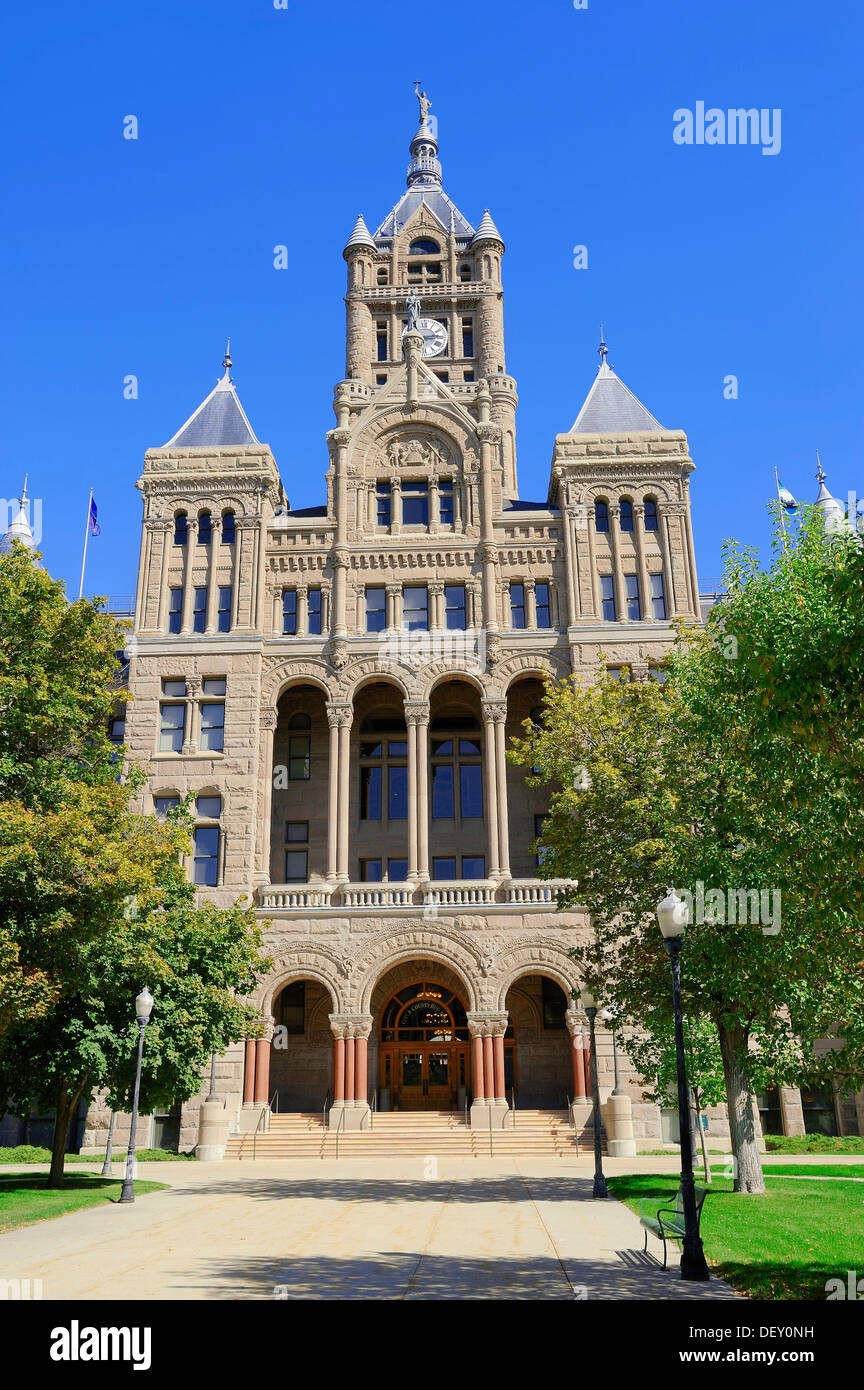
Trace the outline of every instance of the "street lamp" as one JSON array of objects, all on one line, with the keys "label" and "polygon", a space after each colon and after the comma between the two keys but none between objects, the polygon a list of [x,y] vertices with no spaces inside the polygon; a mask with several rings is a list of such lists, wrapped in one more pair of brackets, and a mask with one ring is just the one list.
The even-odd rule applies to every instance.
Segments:
[{"label": "street lamp", "polygon": [[583,988],[580,994],[580,1004],[589,1017],[590,1037],[590,1053],[592,1080],[594,1146],[595,1168],[592,1197],[597,1198],[607,1198],[608,1193],[602,1167],[601,1139],[600,1134],[600,1112],[595,1033],[595,1021],[598,1011],[595,998],[587,988]]},{"label": "street lamp", "polygon": [[153,1008],[154,1000],[146,986],[135,1000],[136,1015],[139,1026],[139,1034],[136,1071],[130,1132],[125,1175],[119,1200],[121,1203],[134,1202],[134,1179],[135,1145],[143,1051],[144,1035]]},{"label": "street lamp", "polygon": [[710,1277],[698,1228],[693,1169],[693,1140],[685,1060],[680,984],[680,969],[679,956],[689,916],[688,905],[670,888],[669,894],[657,905],[656,916],[670,960],[673,984],[679,1124],[679,1142],[681,1158],[681,1190],[685,1229],[680,1266],[682,1280],[707,1281]]}]

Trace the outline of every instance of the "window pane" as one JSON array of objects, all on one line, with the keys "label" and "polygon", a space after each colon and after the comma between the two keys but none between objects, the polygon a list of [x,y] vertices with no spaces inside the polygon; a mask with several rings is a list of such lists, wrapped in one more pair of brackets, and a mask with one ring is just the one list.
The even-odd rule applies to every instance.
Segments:
[{"label": "window pane", "polygon": [[605,501],[597,501],[595,504],[595,530],[598,532],[609,532],[608,505]]},{"label": "window pane", "polygon": [[202,750],[217,751],[222,751],[224,735],[224,703],[201,703],[201,723],[200,746]]},{"label": "window pane", "polygon": [[403,628],[409,631],[418,630],[428,630],[428,593],[425,586],[408,586],[403,591]]},{"label": "window pane", "polygon": [[154,812],[157,817],[161,819],[165,817],[169,811],[177,807],[180,803],[180,797],[175,795],[174,796],[154,797]]},{"label": "window pane", "polygon": [[405,482],[402,486],[402,520],[404,525],[428,525],[428,485],[424,482]]},{"label": "window pane", "polygon": [[382,778],[382,770],[380,766],[361,767],[361,807],[360,811],[361,819],[380,820],[382,812],[382,800],[381,796]]},{"label": "window pane", "polygon": [[388,755],[391,757],[407,757],[407,741],[392,740],[388,742]]},{"label": "window pane", "polygon": [[376,487],[377,524],[380,526],[389,527],[391,523],[391,486],[389,482],[379,482]]},{"label": "window pane", "polygon": [[205,886],[216,886],[218,879],[219,829],[215,827],[197,827],[194,833],[194,848],[193,881],[197,884]]},{"label": "window pane", "polygon": [[222,678],[207,678],[203,680],[202,687],[202,694],[212,696],[224,696],[226,692],[226,681],[224,677]]},{"label": "window pane", "polygon": [[511,583],[510,588],[511,620],[511,626],[515,629],[525,629],[525,604],[524,585],[520,583]]},{"label": "window pane", "polygon": [[624,498],[620,503],[619,517],[620,529],[624,532],[633,532],[633,513],[632,502]]},{"label": "window pane", "polygon": [[169,622],[168,629],[170,634],[177,634],[181,631],[182,607],[182,602],[183,590],[179,587],[169,589]]},{"label": "window pane", "polygon": [[603,575],[601,579],[602,617],[604,621],[616,621],[614,582],[613,575]]},{"label": "window pane", "polygon": [[285,882],[307,882],[307,868],[308,854],[306,850],[290,850],[285,852]]},{"label": "window pane", "polygon": [[432,767],[432,817],[439,819],[452,819],[455,815],[453,769],[452,764],[439,764]]},{"label": "window pane", "polygon": [[360,744],[360,754],[361,758],[380,758],[382,755],[383,744],[379,743],[365,742]]},{"label": "window pane", "polygon": [[297,631],[297,595],[296,590],[284,590],[283,595],[283,635],[295,635]]},{"label": "window pane", "polygon": [[186,685],[185,680],[163,680],[162,685],[162,692],[164,696],[174,698],[184,698],[186,693]]},{"label": "window pane", "polygon": [[199,515],[198,522],[198,543],[201,545],[209,545],[211,541],[212,531],[212,519],[210,513],[204,512]]},{"label": "window pane", "polygon": [[459,749],[460,755],[471,757],[481,755],[481,744],[479,739],[463,739],[459,739]]},{"label": "window pane", "polygon": [[382,881],[382,863],[381,859],[361,859],[360,864],[360,882],[378,882]]},{"label": "window pane", "polygon": [[455,858],[433,858],[432,863],[432,874],[433,880],[454,880],[456,876],[456,862]]},{"label": "window pane", "polygon": [[310,755],[311,739],[305,735],[290,735],[288,742],[288,772],[289,780],[308,780],[310,776]]},{"label": "window pane", "polygon": [[664,583],[662,573],[650,576],[652,607],[652,615],[655,620],[665,620],[667,616],[666,609]]},{"label": "window pane", "polygon": [[203,795],[196,798],[196,810],[197,814],[204,818],[211,819],[219,819],[222,809],[222,799],[218,796],[211,796]]},{"label": "window pane", "polygon": [[452,756],[453,750],[453,740],[445,740],[443,741],[433,741],[432,746],[432,756]]},{"label": "window pane", "polygon": [[454,525],[454,494],[452,481],[440,481],[439,486],[439,520],[442,525],[450,526]]},{"label": "window pane", "polygon": [[485,878],[485,856],[463,856],[461,861],[462,865],[462,879],[481,879]]},{"label": "window pane", "polygon": [[656,501],[652,499],[646,499],[644,505],[644,525],[646,531],[655,532],[658,530],[658,518]]},{"label": "window pane", "polygon": [[160,710],[161,725],[160,729],[159,751],[182,752],[185,724],[185,705],[161,705]]},{"label": "window pane", "polygon": [[641,608],[638,575],[625,575],[625,580],[627,603],[627,616],[630,621],[637,621],[641,619]]},{"label": "window pane", "polygon": [[388,771],[388,819],[407,819],[407,767],[399,766],[389,766]]},{"label": "window pane", "polygon": [[464,585],[445,585],[445,627],[450,630],[464,630],[466,626],[466,598]]},{"label": "window pane", "polygon": [[551,616],[550,587],[548,583],[536,583],[535,594],[537,621],[538,628],[551,628]]},{"label": "window pane", "polygon": [[295,842],[304,843],[308,841],[308,822],[286,822],[286,842]]},{"label": "window pane", "polygon": [[392,882],[403,882],[407,879],[408,863],[407,859],[395,859],[388,859],[388,879]]},{"label": "window pane", "polygon": [[308,591],[308,631],[310,635],[319,635],[322,630],[322,597],[321,590],[313,588]]},{"label": "window pane", "polygon": [[482,767],[478,764],[460,764],[460,794],[461,814],[463,818],[477,818],[483,816],[482,793]]},{"label": "window pane", "polygon": [[232,598],[232,588],[229,586],[219,586],[218,632],[225,632],[230,631]]},{"label": "window pane", "polygon": [[226,511],[222,517],[222,544],[233,544],[235,541],[235,514],[231,511]]},{"label": "window pane", "polygon": [[366,631],[371,632],[384,631],[386,624],[386,592],[384,587],[367,587],[366,592]]}]

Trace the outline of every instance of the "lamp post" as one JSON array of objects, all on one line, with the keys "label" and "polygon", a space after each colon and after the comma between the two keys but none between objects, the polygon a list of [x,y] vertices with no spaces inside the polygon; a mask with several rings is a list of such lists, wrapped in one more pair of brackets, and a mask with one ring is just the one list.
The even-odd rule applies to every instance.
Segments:
[{"label": "lamp post", "polygon": [[135,1146],[144,1038],[146,1027],[149,1021],[154,1002],[149,990],[145,987],[135,1000],[136,1015],[139,1026],[139,1034],[136,1071],[130,1132],[125,1175],[119,1201],[123,1203],[134,1202],[134,1178]]},{"label": "lamp post", "polygon": [[589,1019],[590,1037],[590,1050],[592,1082],[594,1145],[595,1167],[592,1198],[607,1198],[608,1193],[602,1167],[602,1159],[600,1129],[600,1111],[595,1032],[595,1020],[598,1010],[593,994],[587,989],[583,989],[580,994],[580,1002]]},{"label": "lamp post", "polygon": [[606,1006],[598,1012],[598,1019],[609,1024],[612,1038],[613,1051],[614,1087],[611,1094],[616,1096],[624,1094],[620,1084],[619,1060],[617,1048],[616,1021],[617,1010],[614,1006]]},{"label": "lamp post", "polygon": [[685,1229],[680,1266],[682,1280],[707,1281],[710,1277],[698,1228],[693,1169],[693,1138],[686,1071],[680,986],[680,952],[689,916],[688,905],[670,888],[669,894],[657,905],[656,912],[658,922],[669,957],[673,984],[679,1124],[679,1142],[681,1158],[681,1190]]}]

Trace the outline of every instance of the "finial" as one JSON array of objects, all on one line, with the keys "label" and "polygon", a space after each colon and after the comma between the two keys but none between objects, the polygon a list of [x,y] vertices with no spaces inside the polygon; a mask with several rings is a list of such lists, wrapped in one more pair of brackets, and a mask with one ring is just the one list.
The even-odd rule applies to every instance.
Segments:
[{"label": "finial", "polygon": [[23,486],[22,493],[19,500],[20,505],[23,507],[27,499],[27,489],[29,474],[25,474],[24,484]]},{"label": "finial", "polygon": [[600,329],[600,344],[597,351],[601,359],[601,366],[605,366],[608,353],[608,349],[605,340],[603,326],[601,322]]},{"label": "finial", "polygon": [[821,461],[818,449],[816,450],[817,464],[817,468],[816,479],[820,484],[824,484],[827,475],[825,474],[821,464]]},{"label": "finial", "polygon": [[230,354],[230,335],[227,340],[226,351],[222,364],[226,376],[227,376],[233,364]]},{"label": "finial", "polygon": [[422,127],[428,124],[428,114],[431,104],[425,92],[421,90],[421,84],[419,80],[416,80],[414,86],[414,92],[418,100],[420,108],[420,123]]}]

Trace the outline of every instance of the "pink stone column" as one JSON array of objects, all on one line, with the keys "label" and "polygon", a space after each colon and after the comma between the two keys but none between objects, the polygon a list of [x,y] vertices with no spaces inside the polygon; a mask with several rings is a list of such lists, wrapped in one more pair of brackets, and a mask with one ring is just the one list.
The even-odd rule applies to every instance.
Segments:
[{"label": "pink stone column", "polygon": [[479,1033],[475,1033],[472,1039],[473,1057],[473,1100],[481,1100],[485,1099],[483,1056],[483,1039]]},{"label": "pink stone column", "polygon": [[248,1037],[245,1041],[244,1090],[244,1104],[250,1105],[254,1103],[255,1095],[255,1072],[256,1040]]},{"label": "pink stone column", "polygon": [[593,1094],[593,1060],[591,1055],[590,1040],[590,1036],[583,1031],[582,1038],[582,1042],[584,1058],[585,1084],[585,1095],[590,1098]]},{"label": "pink stone column", "polygon": [[356,1040],[356,1066],[355,1099],[360,1102],[367,1102],[368,1080],[368,1038],[359,1036]]},{"label": "pink stone column", "polygon": [[334,1101],[343,1103],[345,1096],[345,1037],[337,1036],[334,1040]]},{"label": "pink stone column", "polygon": [[573,1083],[574,1091],[574,1099],[586,1097],[585,1060],[581,1033],[576,1033],[572,1038]]},{"label": "pink stone column", "polygon": [[355,1039],[352,1035],[345,1038],[345,1098],[353,1103],[355,1096]]},{"label": "pink stone column", "polygon": [[495,1099],[506,1100],[505,1091],[504,1042],[504,1035],[502,1031],[495,1035],[493,1041],[494,1065],[494,1077]]},{"label": "pink stone column", "polygon": [[485,1087],[487,1099],[493,1099],[495,1092],[493,1042],[491,1034],[487,1033],[483,1039],[484,1069]]},{"label": "pink stone column", "polygon": [[269,1100],[270,1058],[271,1043],[269,1038],[258,1038],[255,1043],[255,1104],[267,1104]]}]

